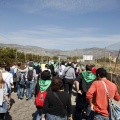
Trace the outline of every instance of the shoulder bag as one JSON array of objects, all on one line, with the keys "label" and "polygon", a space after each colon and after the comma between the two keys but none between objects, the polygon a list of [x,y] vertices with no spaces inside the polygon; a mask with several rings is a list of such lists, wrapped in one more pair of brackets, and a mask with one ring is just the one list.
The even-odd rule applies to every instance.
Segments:
[{"label": "shoulder bag", "polygon": [[2,88],[0,90],[0,113],[6,113],[8,108],[6,101],[5,102],[3,98],[4,96],[4,92],[3,94],[4,90],[3,85],[2,83]]},{"label": "shoulder bag", "polygon": [[114,99],[110,98],[109,92],[106,85],[104,81],[102,81],[103,84],[108,98],[109,114],[109,119],[112,120],[120,120],[120,106],[118,106]]}]

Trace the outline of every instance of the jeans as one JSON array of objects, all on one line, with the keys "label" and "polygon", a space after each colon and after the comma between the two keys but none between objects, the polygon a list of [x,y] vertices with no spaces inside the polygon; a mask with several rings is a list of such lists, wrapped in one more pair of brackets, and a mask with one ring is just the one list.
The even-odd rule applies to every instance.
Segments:
[{"label": "jeans", "polygon": [[42,110],[43,109],[37,109],[37,113],[36,120],[41,120]]},{"label": "jeans", "polygon": [[67,116],[63,117],[52,115],[47,113],[46,116],[46,120],[67,120]]},{"label": "jeans", "polygon": [[7,113],[8,107],[7,102],[5,100],[2,105],[1,107],[0,105],[0,113]]},{"label": "jeans", "polygon": [[[95,112],[91,111],[90,105],[88,103],[86,110],[86,120],[93,120],[94,113]],[[82,110],[76,110],[76,112],[77,120],[82,120],[82,115],[83,117],[82,113],[83,114]]]},{"label": "jeans", "polygon": [[102,116],[101,114],[95,113],[94,114],[94,119],[92,120],[109,120],[109,117]]},{"label": "jeans", "polygon": [[93,120],[94,114],[94,113],[91,109],[90,105],[88,104],[86,111],[86,120]]},{"label": "jeans", "polygon": [[26,84],[26,98],[31,99],[32,98],[32,94],[34,87],[34,81],[27,81]]},{"label": "jeans", "polygon": [[19,84],[17,86],[17,92],[18,98],[22,98],[24,95],[24,87]]},{"label": "jeans", "polygon": [[5,120],[5,113],[0,113],[0,120]]},{"label": "jeans", "polygon": [[77,120],[82,120],[82,111],[76,111],[76,114]]}]

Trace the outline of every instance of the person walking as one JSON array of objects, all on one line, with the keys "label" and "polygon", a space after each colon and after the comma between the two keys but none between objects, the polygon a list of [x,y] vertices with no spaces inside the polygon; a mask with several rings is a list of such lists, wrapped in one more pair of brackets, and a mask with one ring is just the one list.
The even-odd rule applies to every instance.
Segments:
[{"label": "person walking", "polygon": [[[48,92],[46,97],[44,105],[42,111],[42,119],[40,120],[72,120],[72,114],[71,99],[69,95],[65,90],[64,92],[64,88],[62,80],[60,77],[55,77],[52,82],[51,85],[51,91]],[[46,119],[45,117],[46,114]]]},{"label": "person walking", "polygon": [[87,64],[86,66],[86,70],[79,74],[74,83],[75,85],[76,90],[77,94],[76,99],[76,116],[78,120],[82,120],[83,113],[86,112],[86,119],[88,120],[92,120],[92,118],[90,106],[88,102],[86,100],[86,93],[95,79],[96,79],[96,74],[95,76],[92,72],[92,67],[94,67],[90,64]]},{"label": "person walking", "polygon": [[5,82],[7,86],[7,91],[8,93],[9,99],[10,101],[11,93],[11,88],[14,88],[13,81],[13,76],[10,72],[10,67],[6,66],[5,68],[5,72],[2,73],[3,79]]},{"label": "person walking", "polygon": [[8,97],[7,87],[5,81],[3,79],[1,71],[0,74],[0,120],[5,120],[6,119],[5,116],[7,112],[10,108],[10,103]]},{"label": "person walking", "polygon": [[90,104],[92,112],[93,111],[94,111],[94,115],[93,113],[94,117],[93,120],[109,120],[108,102],[108,98],[106,92],[103,82],[104,82],[109,92],[109,96],[117,101],[120,101],[120,94],[118,92],[117,86],[113,83],[107,79],[107,71],[103,68],[98,68],[96,71],[97,80],[93,82],[93,83],[88,91],[86,95],[86,97]]},{"label": "person walking", "polygon": [[17,86],[16,88],[17,84],[16,86],[17,78],[16,74],[18,67],[16,63],[17,62],[14,62],[12,67],[10,69],[10,73],[12,73],[13,77],[13,81],[14,89],[13,89],[15,93],[16,91]]},{"label": "person walking", "polygon": [[75,79],[76,78],[74,68],[73,69],[72,64],[70,61],[67,65],[67,66],[64,70],[62,74],[62,76],[64,76],[63,80],[64,82],[65,92],[66,90],[69,94],[71,98],[72,91],[72,87]]},{"label": "person walking", "polygon": [[[17,93],[18,99],[23,99],[24,95],[25,85],[26,79],[25,78],[26,72],[22,72],[18,71],[16,72],[17,80],[17,85],[16,83],[17,87]],[[20,63],[18,63],[18,69],[24,69],[25,67],[23,63],[23,65]]]},{"label": "person walking", "polygon": [[66,62],[62,61],[59,66],[58,69],[58,74],[60,78],[63,78],[63,75],[62,75],[65,68],[65,63]]},{"label": "person walking", "polygon": [[[51,78],[51,74],[49,70],[45,70],[41,73],[41,77],[42,78],[38,79],[38,81],[35,87],[35,97],[37,97],[37,96],[39,92],[39,91],[43,93],[43,92],[48,91],[50,90]],[[42,107],[36,106],[37,110],[37,113],[36,120],[40,120],[41,118],[42,111]]]},{"label": "person walking", "polygon": [[17,70],[23,73],[26,73],[26,77],[25,75],[26,79],[26,100],[30,100],[32,97],[35,90],[36,76],[36,71],[33,67],[33,62],[30,62],[28,66],[27,66],[24,70],[20,69]]}]

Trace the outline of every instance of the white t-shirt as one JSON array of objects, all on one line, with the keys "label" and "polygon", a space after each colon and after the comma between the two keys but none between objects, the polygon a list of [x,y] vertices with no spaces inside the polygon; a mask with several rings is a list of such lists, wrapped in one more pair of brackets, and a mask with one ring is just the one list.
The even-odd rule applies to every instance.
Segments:
[{"label": "white t-shirt", "polygon": [[65,67],[66,66],[63,65],[59,66],[58,70],[59,68],[59,75],[62,75],[63,71],[64,71]]},{"label": "white t-shirt", "polygon": [[12,74],[8,72],[4,72],[3,74],[2,72],[3,79],[8,85],[9,88],[11,88],[11,84],[13,84],[13,78]]}]

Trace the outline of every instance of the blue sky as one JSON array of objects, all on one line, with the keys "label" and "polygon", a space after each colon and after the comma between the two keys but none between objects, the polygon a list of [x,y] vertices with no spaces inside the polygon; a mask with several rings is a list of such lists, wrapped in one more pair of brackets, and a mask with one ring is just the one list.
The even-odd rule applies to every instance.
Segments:
[{"label": "blue sky", "polygon": [[120,0],[0,0],[0,43],[11,44],[28,45],[37,46],[45,48],[52,49],[69,50],[96,47],[104,48],[105,47],[115,43],[120,42]]}]

